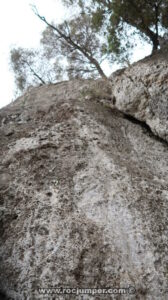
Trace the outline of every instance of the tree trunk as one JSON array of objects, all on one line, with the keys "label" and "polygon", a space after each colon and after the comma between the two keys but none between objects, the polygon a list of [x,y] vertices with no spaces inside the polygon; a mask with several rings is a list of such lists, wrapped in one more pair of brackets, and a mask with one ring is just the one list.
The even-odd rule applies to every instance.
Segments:
[{"label": "tree trunk", "polygon": [[157,35],[152,39],[153,47],[152,52],[156,51],[157,49],[158,51],[159,44],[158,35]]},{"label": "tree trunk", "polygon": [[145,34],[149,37],[153,45],[153,49],[152,52],[158,50],[159,44],[159,39],[158,39],[159,37],[158,32],[154,33],[151,29],[147,28],[146,28],[143,30],[144,34]]},{"label": "tree trunk", "polygon": [[85,49],[80,45],[72,40],[71,37],[66,35],[66,34],[56,27],[48,22],[45,18],[40,15],[37,10],[34,10],[34,12],[39,18],[41,20],[47,25],[51,28],[58,33],[58,35],[75,49],[82,53],[88,60],[90,63],[90,64],[94,65],[97,70],[99,74],[103,79],[107,79],[107,77],[103,71],[98,61]]},{"label": "tree trunk", "polygon": [[38,78],[38,79],[42,84],[46,84],[46,83],[35,71],[27,61],[24,61],[25,65],[26,63],[29,68],[32,74],[37,78]]}]

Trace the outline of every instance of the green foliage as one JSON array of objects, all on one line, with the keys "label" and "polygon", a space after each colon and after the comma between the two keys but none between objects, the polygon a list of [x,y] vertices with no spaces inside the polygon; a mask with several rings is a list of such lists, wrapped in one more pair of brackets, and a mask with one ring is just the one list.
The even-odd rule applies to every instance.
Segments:
[{"label": "green foliage", "polygon": [[43,32],[41,42],[44,48],[45,53],[48,58],[54,58],[59,55],[60,59],[66,58],[66,65],[63,64],[64,70],[67,74],[68,78],[95,78],[99,76],[106,77],[101,68],[101,63],[104,57],[104,52],[103,43],[100,39],[97,34],[97,30],[92,26],[92,21],[89,15],[83,14],[75,18],[68,21],[65,21],[61,24],[57,25],[53,23],[48,25],[45,31]]},{"label": "green foliage", "polygon": [[[153,49],[157,49],[159,45],[158,42],[158,37],[161,32],[165,30],[168,26],[168,21],[166,17],[168,10],[168,1],[166,0],[113,0],[109,1],[96,0],[92,1],[97,4],[96,10],[103,10],[104,14],[104,18],[109,19],[108,27],[109,37],[109,41],[113,41],[112,35],[119,36],[121,26],[123,28],[125,24],[131,26],[138,31],[142,38],[145,36],[150,40],[153,45]],[[121,45],[121,39],[119,39],[120,43]],[[118,44],[116,48],[118,50]]]},{"label": "green foliage", "polygon": [[43,31],[41,41],[42,50],[35,50],[19,48],[17,49],[12,49],[11,54],[11,66],[14,72],[16,85],[19,91],[24,91],[29,86],[59,81],[63,79],[82,78],[96,78],[100,77],[107,78],[101,67],[101,62],[103,61],[105,54],[104,46],[103,42],[98,35],[96,28],[93,27],[91,17],[84,13],[74,18],[60,24],[48,23],[46,19],[38,13],[37,9],[33,7],[34,12],[47,26],[45,30]]},{"label": "green foliage", "polygon": [[31,85],[35,86],[41,84],[52,82],[56,81],[56,77],[55,75],[56,73],[52,64],[52,62],[47,59],[42,51],[38,50],[19,48],[13,48],[11,51],[10,55],[11,67],[14,72],[15,77],[15,81],[17,89],[17,93],[19,91],[23,92],[25,90]]},{"label": "green foliage", "polygon": [[30,85],[36,85],[40,83],[46,83],[69,78],[95,78],[99,77],[106,78],[101,65],[105,59],[110,63],[116,61],[122,64],[129,64],[129,62],[138,36],[141,40],[145,40],[153,45],[153,50],[158,49],[160,38],[168,28],[168,0],[66,0],[62,0],[73,12],[72,17],[60,24],[50,23],[42,16],[38,12],[35,6],[32,6],[34,12],[47,26],[43,32],[41,40],[42,50],[38,51],[20,48],[11,50],[11,65],[15,75],[16,84],[18,88],[23,91]]},{"label": "green foliage", "polygon": [[[107,52],[110,53],[118,59],[124,56],[127,51],[127,57],[129,57],[128,51],[132,48],[134,42],[137,35],[142,39],[146,40],[153,45],[153,50],[158,49],[159,45],[159,35],[162,35],[168,28],[168,0],[90,0],[89,6],[86,1],[82,1],[82,7],[80,1],[76,0],[66,0],[66,3],[71,4],[69,3],[78,5],[84,9],[88,10],[88,5],[90,10],[89,11],[92,16],[92,20],[94,27],[99,31],[102,27],[106,34],[107,40]],[[134,34],[129,35],[129,31],[133,29],[134,30]]]}]

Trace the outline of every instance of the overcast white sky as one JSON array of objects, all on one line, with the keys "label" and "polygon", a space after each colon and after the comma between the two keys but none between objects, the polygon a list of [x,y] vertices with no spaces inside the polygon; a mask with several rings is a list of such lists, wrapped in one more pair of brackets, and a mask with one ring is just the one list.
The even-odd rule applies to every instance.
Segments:
[{"label": "overcast white sky", "polygon": [[[39,10],[40,14],[44,15],[47,19],[51,21],[53,19],[59,22],[66,17],[65,10],[61,4],[61,0],[5,0],[1,2],[0,19],[0,37],[1,41],[0,54],[0,83],[1,81],[0,90],[0,107],[2,107],[14,100],[14,81],[13,74],[10,70],[9,65],[9,54],[10,50],[13,46],[30,47],[38,47],[41,33],[44,30],[45,26],[33,13],[31,9],[30,4],[35,4]],[[151,48],[147,46],[144,50],[141,46],[135,51],[134,60],[137,60],[149,54]],[[106,72],[109,72],[108,68]]]}]

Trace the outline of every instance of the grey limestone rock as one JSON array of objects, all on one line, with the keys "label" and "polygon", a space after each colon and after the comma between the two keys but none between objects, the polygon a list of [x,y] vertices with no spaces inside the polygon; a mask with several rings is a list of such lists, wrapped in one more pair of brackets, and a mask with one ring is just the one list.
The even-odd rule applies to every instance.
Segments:
[{"label": "grey limestone rock", "polygon": [[144,122],[148,124],[154,134],[160,137],[166,141],[168,141],[168,52],[162,51],[157,52],[153,55],[144,59],[144,60],[135,63],[130,67],[123,70],[122,74],[114,73],[111,75],[112,91],[112,97],[116,102],[111,104],[124,113],[132,116],[139,120]]},{"label": "grey limestone rock", "polygon": [[[103,93],[108,90],[104,81],[74,80],[54,85],[45,85],[37,88],[33,88],[10,105],[0,111],[0,121],[6,118],[6,122],[0,124],[0,169],[3,174],[0,186],[0,245],[0,288],[3,299],[26,300],[47,299],[75,299],[75,295],[44,295],[39,293],[39,288],[63,287],[80,288],[126,288],[126,294],[112,294],[78,295],[76,299],[127,299],[166,300],[168,296],[167,290],[168,266],[167,246],[168,238],[167,226],[168,196],[168,159],[167,144],[156,138],[147,128],[132,122],[116,109],[107,107],[99,101],[97,92],[95,98],[93,92],[98,85]],[[161,107],[156,101],[152,103],[146,94],[146,88],[142,82],[136,85],[124,75],[122,88],[119,92],[116,81],[115,93],[118,107],[142,120],[147,120],[147,116],[152,115],[147,106],[155,113],[158,123],[148,117],[149,125],[153,124],[153,130],[160,132],[162,119],[165,127],[165,113],[161,108],[165,101],[164,90],[160,99]],[[156,66],[156,78],[146,74],[151,86],[150,94],[160,97],[160,84],[167,73],[159,73]],[[13,129],[13,135],[5,135],[9,124]],[[144,73],[144,64],[137,66],[139,72]],[[10,118],[18,114],[23,122],[19,123],[18,118]],[[92,96],[87,98],[87,90],[92,91]],[[135,81],[135,71],[131,73]],[[163,137],[167,136],[163,128]],[[131,86],[135,88],[133,92]]]}]

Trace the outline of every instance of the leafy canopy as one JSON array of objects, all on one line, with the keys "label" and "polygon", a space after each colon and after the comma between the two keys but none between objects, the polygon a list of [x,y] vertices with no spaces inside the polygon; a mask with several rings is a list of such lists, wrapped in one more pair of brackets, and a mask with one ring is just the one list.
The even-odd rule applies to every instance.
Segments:
[{"label": "leafy canopy", "polygon": [[[105,26],[107,35],[108,45],[107,52],[114,52],[117,54],[123,54],[123,33],[127,25],[127,32],[132,27],[139,36],[145,39],[150,42],[153,46],[153,50],[158,49],[159,45],[159,36],[168,29],[168,0],[90,0],[87,6],[86,1],[82,0],[63,0],[67,5],[71,5],[75,3],[83,10],[87,10],[92,16],[92,21],[97,30],[101,30],[99,29]],[[125,35],[127,47],[125,47],[125,51],[127,51],[129,43],[128,35]]]},{"label": "leafy canopy", "polygon": [[50,22],[40,15],[35,6],[32,7],[35,14],[40,20],[46,24],[46,29],[43,31],[41,39],[41,50],[24,49],[20,48],[11,50],[11,65],[15,75],[16,84],[19,90],[23,91],[30,85],[35,85],[42,83],[54,82],[61,79],[82,78],[96,78],[100,76],[105,79],[107,78],[102,67],[102,63],[105,59],[110,64],[115,61],[123,63],[129,62],[137,37],[147,41],[153,45],[153,51],[159,48],[160,37],[168,30],[168,0],[73,0],[62,0],[66,6],[76,13],[70,19],[58,24],[54,22]]},{"label": "leafy canopy", "polygon": [[[104,59],[103,48],[103,44],[97,34],[97,31],[93,28],[90,16],[83,14],[69,21],[65,21],[61,24],[57,25],[53,23],[51,24],[44,19],[44,22],[48,25],[46,29],[42,34],[41,42],[44,48],[45,53],[49,59],[54,58],[59,54],[60,58],[62,57],[62,59],[66,57],[67,66],[66,71],[69,78],[86,78],[90,77],[94,78],[100,76],[105,78],[106,76],[103,71],[101,67],[101,63]],[[42,17],[38,15],[41,19]]]}]

